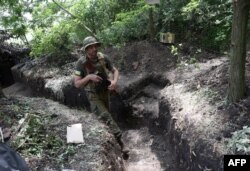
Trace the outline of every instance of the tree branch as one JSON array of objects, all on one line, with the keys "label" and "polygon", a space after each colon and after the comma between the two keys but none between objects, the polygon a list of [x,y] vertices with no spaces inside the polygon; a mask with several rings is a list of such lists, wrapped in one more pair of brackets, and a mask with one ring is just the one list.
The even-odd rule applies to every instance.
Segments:
[{"label": "tree branch", "polygon": [[54,0],[52,0],[58,7],[71,16],[75,19],[78,19],[84,28],[85,29],[92,35],[96,38],[96,36],[90,28],[89,28],[83,23],[81,23],[83,22],[79,19],[80,18],[75,15],[71,13],[61,5]]}]

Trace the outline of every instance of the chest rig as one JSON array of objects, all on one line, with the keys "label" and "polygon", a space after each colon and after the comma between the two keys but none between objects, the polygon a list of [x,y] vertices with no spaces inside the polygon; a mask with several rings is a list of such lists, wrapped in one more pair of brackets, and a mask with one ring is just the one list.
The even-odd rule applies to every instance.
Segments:
[{"label": "chest rig", "polygon": [[[106,68],[106,64],[104,56],[102,53],[98,52],[96,61],[90,61],[90,60],[86,58],[86,63],[85,61],[84,66],[86,70],[87,74],[95,74],[101,77],[105,81],[107,81],[109,78],[110,73],[107,67]],[[86,86],[87,90],[92,90],[90,91],[96,90],[97,84],[96,86],[93,82],[89,82]],[[104,85],[106,85],[105,83]],[[101,86],[103,86],[102,84]]]}]

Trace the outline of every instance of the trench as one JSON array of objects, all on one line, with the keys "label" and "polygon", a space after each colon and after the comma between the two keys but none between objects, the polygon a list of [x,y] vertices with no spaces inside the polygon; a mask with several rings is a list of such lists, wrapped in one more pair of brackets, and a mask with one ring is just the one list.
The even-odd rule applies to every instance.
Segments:
[{"label": "trench", "polygon": [[[177,157],[169,140],[169,128],[171,120],[169,105],[166,99],[159,94],[160,90],[171,83],[160,75],[152,74],[134,82],[124,89],[120,97],[114,97],[111,100],[111,112],[123,130],[124,134],[123,139],[130,151],[128,160],[124,162],[126,170],[127,171],[179,171]],[[122,100],[118,99],[122,97]]]},{"label": "trench", "polygon": [[[126,146],[130,149],[129,158],[124,161],[124,165],[125,171],[180,171],[178,160],[179,156],[174,149],[173,142],[171,142],[171,132],[170,132],[172,121],[170,113],[168,101],[163,97],[159,93],[161,89],[170,84],[168,80],[159,75],[152,74],[137,80],[125,87],[122,92],[118,95],[111,96],[111,112],[118,124],[124,132],[123,140],[126,142]],[[64,99],[64,103],[68,106],[79,106],[84,102],[86,110],[88,108],[88,104],[86,100],[84,92],[80,92],[71,87],[67,87],[63,90],[65,94],[69,93],[73,93],[74,99],[73,97],[68,95],[65,97],[71,97],[70,99]],[[22,95],[34,96],[34,91],[26,85],[17,83],[4,90],[5,93],[15,92],[20,91],[24,93]],[[51,96],[48,92],[43,95],[44,91],[41,91],[40,95]]]},{"label": "trench", "polygon": [[3,53],[2,55],[1,53],[0,60],[0,87],[3,87],[4,88],[9,86],[13,84],[14,83],[14,79],[12,75],[11,68],[11,67],[15,65],[15,62],[14,61],[8,53]]}]

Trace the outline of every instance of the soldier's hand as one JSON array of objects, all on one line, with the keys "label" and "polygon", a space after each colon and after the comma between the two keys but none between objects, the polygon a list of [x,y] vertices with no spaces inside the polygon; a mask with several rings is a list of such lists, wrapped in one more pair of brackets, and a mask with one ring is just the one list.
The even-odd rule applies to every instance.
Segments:
[{"label": "soldier's hand", "polygon": [[99,76],[95,74],[90,74],[89,75],[88,74],[89,80],[93,81],[95,83],[100,83],[103,79]]},{"label": "soldier's hand", "polygon": [[111,79],[111,83],[108,87],[108,90],[111,90],[112,91],[116,89],[117,88],[117,84],[112,80]]}]

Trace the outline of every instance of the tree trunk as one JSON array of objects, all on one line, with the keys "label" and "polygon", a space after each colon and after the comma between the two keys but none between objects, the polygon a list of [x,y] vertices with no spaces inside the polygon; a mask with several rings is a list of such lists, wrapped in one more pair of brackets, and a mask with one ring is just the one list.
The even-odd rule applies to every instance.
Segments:
[{"label": "tree trunk", "polygon": [[153,41],[155,36],[154,20],[153,17],[153,10],[154,9],[150,8],[149,13],[149,30],[150,40]]},{"label": "tree trunk", "polygon": [[231,45],[230,59],[229,82],[229,91],[228,98],[230,102],[235,102],[239,100],[244,97],[246,91],[245,82],[245,71],[246,49],[247,25],[249,13],[249,0],[234,0],[233,3],[233,22],[232,26]]}]

